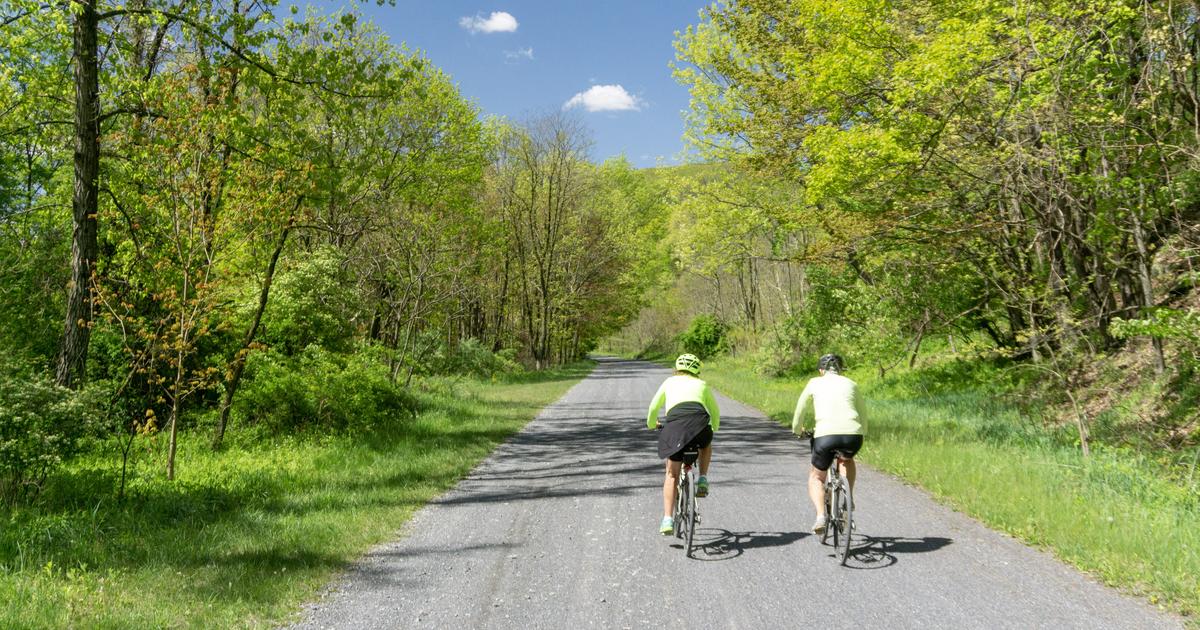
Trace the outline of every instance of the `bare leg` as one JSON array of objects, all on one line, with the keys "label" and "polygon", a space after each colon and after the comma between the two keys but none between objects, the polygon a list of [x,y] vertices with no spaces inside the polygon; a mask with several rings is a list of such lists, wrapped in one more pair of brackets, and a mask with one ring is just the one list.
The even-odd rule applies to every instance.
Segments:
[{"label": "bare leg", "polygon": [[856,505],[853,492],[856,473],[856,466],[853,459],[844,459],[839,462],[842,475],[847,479],[851,492],[850,491],[851,504],[852,506]]},{"label": "bare leg", "polygon": [[853,492],[856,474],[856,467],[854,459],[845,459],[840,461],[840,470],[842,475],[846,478],[851,489]]},{"label": "bare leg", "polygon": [[668,517],[672,516],[675,499],[677,481],[680,474],[681,462],[675,462],[666,459],[665,475],[663,489],[663,496],[664,516]]},{"label": "bare leg", "polygon": [[824,484],[827,476],[827,471],[821,471],[814,467],[812,467],[809,474],[808,485],[809,494],[818,517],[824,516],[825,512],[824,500],[825,496]]},{"label": "bare leg", "polygon": [[699,460],[700,476],[706,476],[708,471],[712,456],[712,447],[710,443],[709,447],[699,449]]}]

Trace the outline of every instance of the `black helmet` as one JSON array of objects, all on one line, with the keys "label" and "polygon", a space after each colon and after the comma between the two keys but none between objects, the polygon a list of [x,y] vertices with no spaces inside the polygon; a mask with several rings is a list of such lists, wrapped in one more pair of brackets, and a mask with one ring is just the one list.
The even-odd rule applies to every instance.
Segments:
[{"label": "black helmet", "polygon": [[835,354],[827,354],[819,358],[818,365],[819,370],[826,371],[830,371],[836,373],[841,373],[844,368],[844,364],[842,358]]}]

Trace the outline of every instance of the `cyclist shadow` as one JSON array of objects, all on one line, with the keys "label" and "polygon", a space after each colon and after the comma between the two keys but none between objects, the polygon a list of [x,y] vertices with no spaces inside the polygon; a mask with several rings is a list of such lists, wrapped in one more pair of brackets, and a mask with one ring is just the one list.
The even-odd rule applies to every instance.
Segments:
[{"label": "cyclist shadow", "polygon": [[919,538],[899,537],[880,537],[854,533],[851,542],[851,548],[845,566],[852,569],[867,570],[888,568],[898,562],[897,554],[923,553],[936,551],[952,543],[953,539],[941,537],[923,537]]},{"label": "cyclist shadow", "polygon": [[[776,547],[789,545],[810,535],[804,532],[733,532],[724,529],[699,527],[693,540],[694,547],[692,559],[704,561],[716,561],[729,560],[739,557],[748,549]],[[673,547],[682,548],[682,543],[674,543]]]}]

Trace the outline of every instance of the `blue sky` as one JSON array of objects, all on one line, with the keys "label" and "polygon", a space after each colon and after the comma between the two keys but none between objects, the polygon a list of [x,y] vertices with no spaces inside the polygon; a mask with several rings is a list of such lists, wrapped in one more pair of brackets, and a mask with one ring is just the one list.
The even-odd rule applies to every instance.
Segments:
[{"label": "blue sky", "polygon": [[563,108],[569,103],[594,132],[593,158],[600,160],[623,153],[636,167],[654,166],[659,160],[673,164],[683,146],[681,111],[688,107],[688,91],[673,80],[668,64],[674,57],[674,34],[697,22],[699,10],[709,3],[703,0],[508,0],[494,3],[424,0],[396,0],[395,7],[347,0],[314,3],[323,12],[353,5],[394,40],[423,51],[432,62],[449,74],[466,97],[475,101],[484,112],[516,119]]}]

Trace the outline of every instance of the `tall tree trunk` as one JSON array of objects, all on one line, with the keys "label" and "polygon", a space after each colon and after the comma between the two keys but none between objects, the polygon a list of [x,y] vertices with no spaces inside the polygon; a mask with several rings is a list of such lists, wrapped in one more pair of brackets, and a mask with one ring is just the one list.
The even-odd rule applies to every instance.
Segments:
[{"label": "tall tree trunk", "polygon": [[71,274],[63,334],[56,371],[56,382],[63,386],[72,387],[82,383],[86,376],[85,372],[92,319],[92,286],[95,263],[98,254],[97,227],[99,155],[98,18],[95,0],[74,0],[80,7],[75,11],[73,41],[75,101],[74,108],[75,149],[74,153],[73,236],[71,252]]},{"label": "tall tree trunk", "polygon": [[[1140,216],[1141,207],[1131,212],[1137,255],[1138,272],[1142,293],[1141,297],[1144,306],[1148,309],[1154,306],[1153,289],[1150,270],[1150,256],[1146,243],[1143,225]],[[1165,360],[1162,341],[1161,337],[1151,336],[1154,353],[1154,366],[1156,374],[1162,374],[1165,370]]]},{"label": "tall tree trunk", "polygon": [[510,256],[506,250],[504,257],[504,262],[502,280],[499,298],[499,302],[496,308],[494,320],[494,337],[492,347],[494,353],[500,351],[503,345],[503,333],[505,314],[507,306],[510,263]]},{"label": "tall tree trunk", "polygon": [[190,342],[188,333],[189,327],[186,318],[191,277],[187,271],[186,261],[184,261],[184,270],[179,315],[176,323],[180,336],[175,342],[178,346],[175,352],[176,372],[171,393],[171,402],[169,443],[167,465],[167,479],[173,482],[175,474],[175,461],[177,449],[178,420],[181,407],[181,402],[185,372],[186,349]]},{"label": "tall tree trunk", "polygon": [[183,365],[184,359],[182,350],[177,355],[177,372],[173,389],[172,402],[169,425],[169,438],[167,468],[167,479],[173,481],[175,474],[175,460],[177,449],[177,433],[183,375]]}]

